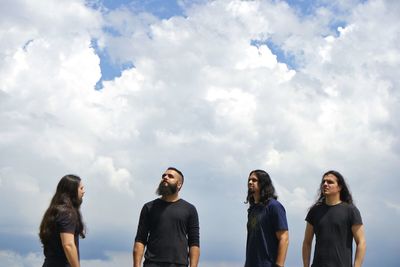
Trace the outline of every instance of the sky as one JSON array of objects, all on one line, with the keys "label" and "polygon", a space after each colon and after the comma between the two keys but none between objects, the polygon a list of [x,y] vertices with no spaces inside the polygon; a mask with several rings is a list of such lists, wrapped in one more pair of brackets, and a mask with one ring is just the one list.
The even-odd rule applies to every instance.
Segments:
[{"label": "sky", "polygon": [[38,227],[59,180],[64,174],[73,173],[81,177],[86,189],[82,210],[88,236],[80,242],[82,267],[132,266],[131,253],[140,211],[143,204],[156,198],[155,191],[164,170],[171,165],[179,169],[186,175],[181,197],[195,205],[200,217],[201,252],[200,267],[238,267],[244,264],[247,215],[246,195],[248,173],[256,168],[268,171],[277,190],[278,199],[285,207],[288,217],[290,241],[285,267],[301,267],[301,250],[307,210],[315,200],[322,174],[331,168],[344,174],[363,219],[366,233],[367,251],[363,267],[398,267],[400,240],[400,198],[398,193],[400,164],[400,2],[393,0],[320,0],[316,1],[160,0],[103,0],[0,0],[0,267],[40,267],[44,259],[38,236]]}]

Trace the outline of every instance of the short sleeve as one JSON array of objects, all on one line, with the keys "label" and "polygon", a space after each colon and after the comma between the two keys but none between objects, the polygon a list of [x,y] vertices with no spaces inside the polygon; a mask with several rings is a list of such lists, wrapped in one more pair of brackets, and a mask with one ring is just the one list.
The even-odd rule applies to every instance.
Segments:
[{"label": "short sleeve", "polygon": [[144,205],[141,211],[138,225],[137,232],[135,239],[135,242],[139,242],[144,244],[145,246],[147,243],[147,242],[149,231],[148,224],[149,226],[148,217],[148,210],[147,205]]},{"label": "short sleeve", "polygon": [[351,206],[351,217],[350,215],[351,221],[351,225],[359,225],[363,224],[362,220],[361,215],[357,207],[353,206]]},{"label": "short sleeve", "polygon": [[306,221],[307,222],[314,226],[314,221],[315,207],[312,207],[308,212],[305,219]]},{"label": "short sleeve", "polygon": [[275,228],[277,231],[282,230],[288,230],[288,225],[286,216],[286,212],[282,204],[278,202],[277,202],[272,206],[273,210],[274,218],[273,220]]},{"label": "short sleeve", "polygon": [[56,219],[56,223],[60,233],[70,233],[75,234],[77,225],[77,221],[75,217],[76,216],[73,216],[72,212],[64,211],[60,213],[59,213]]},{"label": "short sleeve", "polygon": [[188,243],[189,247],[194,246],[200,246],[199,226],[199,222],[198,215],[196,208],[193,206],[192,205],[188,225]]}]

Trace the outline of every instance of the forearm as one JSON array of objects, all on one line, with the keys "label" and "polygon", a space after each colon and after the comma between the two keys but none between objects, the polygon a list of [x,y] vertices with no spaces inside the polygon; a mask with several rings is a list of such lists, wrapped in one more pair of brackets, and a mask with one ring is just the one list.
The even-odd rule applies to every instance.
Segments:
[{"label": "forearm", "polygon": [[190,263],[189,267],[197,267],[198,265],[200,253],[200,248],[197,246],[191,246],[189,249],[189,257]]},{"label": "forearm", "polygon": [[363,262],[364,257],[366,252],[366,245],[365,241],[362,241],[357,244],[355,255],[354,267],[361,267]]},{"label": "forearm", "polygon": [[280,266],[284,266],[287,253],[289,242],[288,237],[284,236],[286,237],[282,238],[279,240],[277,257],[276,262],[277,265]]},{"label": "forearm", "polygon": [[144,247],[145,247],[143,243],[139,242],[135,242],[133,252],[133,267],[140,267],[142,259],[143,259],[144,251]]},{"label": "forearm", "polygon": [[309,267],[310,265],[311,248],[311,244],[305,243],[303,241],[302,251],[303,267]]},{"label": "forearm", "polygon": [[80,267],[79,259],[78,255],[77,248],[74,243],[69,243],[62,246],[65,253],[67,259],[71,267]]}]

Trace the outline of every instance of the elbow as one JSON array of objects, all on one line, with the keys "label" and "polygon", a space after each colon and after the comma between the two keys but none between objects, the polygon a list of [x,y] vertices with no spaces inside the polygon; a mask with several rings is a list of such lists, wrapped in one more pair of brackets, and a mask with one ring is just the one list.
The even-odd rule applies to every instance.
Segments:
[{"label": "elbow", "polygon": [[143,252],[145,245],[144,243],[137,241],[134,244],[133,249],[133,253],[139,253]]},{"label": "elbow", "polygon": [[278,241],[278,245],[280,249],[287,249],[289,245],[289,236],[288,231],[283,232],[282,234],[278,235],[277,236]]},{"label": "elbow", "polygon": [[289,238],[290,237],[287,236],[283,237],[280,241],[280,243],[284,245],[284,246],[288,246],[289,244]]},{"label": "elbow", "polygon": [[360,240],[357,245],[357,247],[364,251],[365,251],[367,246],[366,243],[365,239],[361,240]]},{"label": "elbow", "polygon": [[73,242],[68,242],[70,243],[66,243],[62,244],[64,250],[69,251],[73,250],[73,248],[74,250],[76,246],[75,245]]},{"label": "elbow", "polygon": [[302,245],[303,249],[307,249],[311,248],[312,241],[306,240],[304,240]]}]

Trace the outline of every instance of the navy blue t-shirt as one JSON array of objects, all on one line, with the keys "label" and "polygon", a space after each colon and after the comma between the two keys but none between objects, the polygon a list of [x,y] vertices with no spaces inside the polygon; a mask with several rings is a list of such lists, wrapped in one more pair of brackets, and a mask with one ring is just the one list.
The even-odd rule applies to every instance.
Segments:
[{"label": "navy blue t-shirt", "polygon": [[267,205],[261,204],[257,204],[251,205],[248,211],[247,235],[246,256],[246,260],[245,267],[269,267],[274,266],[277,257],[278,249],[278,240],[275,233],[278,231],[288,230],[288,226],[285,209],[281,203],[274,199],[270,199]]}]

